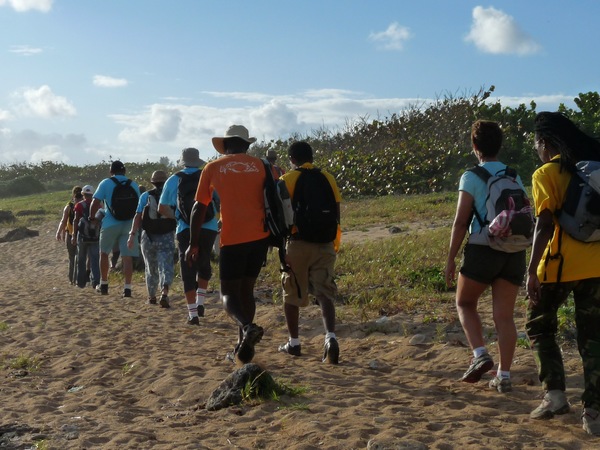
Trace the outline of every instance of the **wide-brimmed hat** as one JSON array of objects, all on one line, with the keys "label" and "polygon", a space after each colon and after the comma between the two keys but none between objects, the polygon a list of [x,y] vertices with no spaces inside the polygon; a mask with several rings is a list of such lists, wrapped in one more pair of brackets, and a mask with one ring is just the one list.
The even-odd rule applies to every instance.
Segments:
[{"label": "wide-brimmed hat", "polygon": [[85,185],[82,189],[81,193],[82,192],[84,194],[92,194],[94,193],[94,189],[93,186],[89,185]]},{"label": "wide-brimmed hat", "polygon": [[199,151],[195,148],[186,148],[182,150],[181,157],[178,162],[179,166],[184,167],[199,167],[204,165],[205,163],[199,156]]},{"label": "wide-brimmed hat", "polygon": [[213,137],[212,140],[213,145],[219,153],[224,154],[224,141],[225,139],[237,137],[245,141],[250,144],[256,142],[256,137],[249,137],[249,133],[246,127],[239,125],[233,125],[226,131],[225,136],[219,137]]},{"label": "wide-brimmed hat", "polygon": [[162,170],[158,170],[154,172],[153,173],[150,180],[150,182],[153,184],[164,182],[168,179],[166,172]]}]

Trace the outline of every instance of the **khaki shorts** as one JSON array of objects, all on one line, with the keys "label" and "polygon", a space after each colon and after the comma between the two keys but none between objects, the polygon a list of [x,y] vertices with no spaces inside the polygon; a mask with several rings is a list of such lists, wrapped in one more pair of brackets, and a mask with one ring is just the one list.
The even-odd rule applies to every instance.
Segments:
[{"label": "khaki shorts", "polygon": [[333,243],[314,243],[297,240],[291,240],[287,246],[287,254],[292,267],[291,271],[282,273],[283,297],[285,303],[301,307],[309,306],[309,293],[317,298],[328,298],[334,301],[337,293],[337,287],[334,280],[334,268],[336,257]]}]

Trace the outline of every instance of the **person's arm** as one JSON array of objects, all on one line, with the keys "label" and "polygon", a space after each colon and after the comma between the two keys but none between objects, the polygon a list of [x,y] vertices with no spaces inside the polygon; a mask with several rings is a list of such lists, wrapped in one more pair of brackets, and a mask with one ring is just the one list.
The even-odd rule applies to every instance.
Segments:
[{"label": "person's arm", "polygon": [[66,205],[63,211],[62,217],[60,222],[59,223],[56,234],[56,238],[59,242],[60,241],[64,240],[66,232],[66,227],[68,222],[68,218],[70,206]]},{"label": "person's arm", "polygon": [[174,209],[170,206],[162,203],[159,203],[158,208],[157,210],[160,215],[169,219],[176,219],[175,217],[175,213]]},{"label": "person's arm", "polygon": [[555,227],[553,219],[553,213],[548,209],[544,209],[538,216],[536,221],[532,249],[529,263],[527,271],[527,291],[529,298],[532,303],[536,303],[540,297],[540,282],[537,273],[537,269],[545,250],[553,235]]},{"label": "person's arm", "polygon": [[71,241],[73,245],[77,245],[78,228],[79,222],[82,216],[82,214],[79,209],[80,208],[75,208],[74,211],[75,213],[73,221],[73,228],[72,241]]},{"label": "person's arm", "polygon": [[89,211],[89,219],[91,223],[97,219],[95,217],[97,212],[102,206],[102,201],[95,197],[94,197],[90,206]]},{"label": "person's arm", "polygon": [[474,200],[473,196],[469,193],[461,190],[458,197],[457,207],[452,229],[449,250],[445,270],[445,276],[446,284],[449,288],[454,282],[456,274],[456,264],[455,259],[461,247],[463,241],[467,233],[473,208]]},{"label": "person's arm", "polygon": [[134,247],[134,242],[137,237],[138,230],[140,229],[142,220],[142,213],[137,211],[132,222],[132,226],[130,231],[128,237],[127,245],[130,250]]},{"label": "person's arm", "polygon": [[186,261],[189,265],[197,258],[199,242],[200,231],[203,223],[207,208],[207,205],[196,201],[192,209],[190,221],[190,241],[188,249],[186,251]]}]

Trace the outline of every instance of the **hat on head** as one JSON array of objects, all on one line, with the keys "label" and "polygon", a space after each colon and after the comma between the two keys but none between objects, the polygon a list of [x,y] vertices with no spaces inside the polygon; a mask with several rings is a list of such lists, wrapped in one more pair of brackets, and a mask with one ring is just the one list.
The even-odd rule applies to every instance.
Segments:
[{"label": "hat on head", "polygon": [[154,171],[151,177],[150,182],[154,184],[157,183],[165,182],[167,180],[167,176],[166,172],[161,170]]},{"label": "hat on head", "polygon": [[212,140],[213,145],[219,153],[224,154],[224,141],[225,139],[237,137],[245,141],[250,144],[256,142],[256,137],[249,137],[249,133],[246,127],[239,125],[231,125],[223,137],[213,137]]},{"label": "hat on head", "polygon": [[93,186],[89,185],[85,185],[82,189],[82,193],[85,194],[92,194],[94,193],[94,189]]},{"label": "hat on head", "polygon": [[182,167],[200,167],[206,163],[199,157],[199,151],[195,148],[186,148],[182,150],[181,158],[177,163]]},{"label": "hat on head", "polygon": [[117,160],[116,160],[112,162],[110,170],[111,173],[123,172],[125,171],[125,167],[123,163],[121,161]]}]

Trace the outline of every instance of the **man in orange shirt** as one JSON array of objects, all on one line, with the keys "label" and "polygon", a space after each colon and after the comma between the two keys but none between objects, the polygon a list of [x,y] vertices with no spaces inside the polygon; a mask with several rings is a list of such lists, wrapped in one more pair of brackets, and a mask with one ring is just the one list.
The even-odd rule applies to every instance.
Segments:
[{"label": "man in orange shirt", "polygon": [[200,232],[207,206],[211,200],[213,191],[216,190],[221,200],[221,223],[219,267],[222,303],[227,313],[237,324],[239,329],[238,341],[233,354],[243,364],[250,362],[254,356],[254,346],[262,339],[264,329],[254,323],[255,310],[254,289],[255,283],[266,258],[269,232],[265,225],[265,208],[263,190],[266,177],[265,167],[261,160],[247,154],[247,149],[257,138],[250,137],[247,129],[240,125],[232,125],[223,137],[214,137],[211,142],[222,157],[207,164],[202,171],[190,223],[190,245],[186,253],[186,259],[189,263],[197,258]]}]

